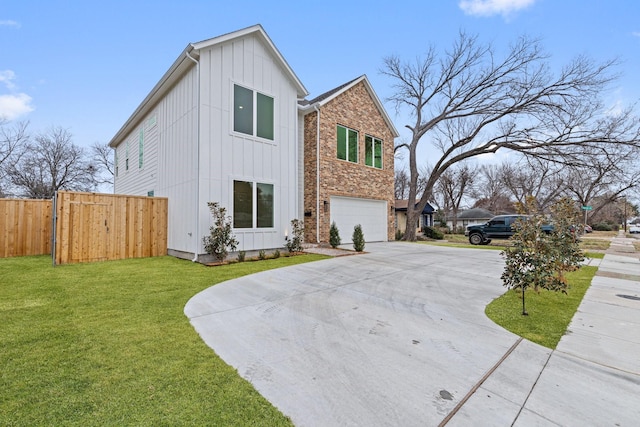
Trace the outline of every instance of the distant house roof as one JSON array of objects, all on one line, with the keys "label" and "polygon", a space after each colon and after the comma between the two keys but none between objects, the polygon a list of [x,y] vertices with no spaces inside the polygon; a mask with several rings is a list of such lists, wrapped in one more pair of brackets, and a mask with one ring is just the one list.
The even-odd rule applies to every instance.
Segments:
[{"label": "distant house roof", "polygon": [[358,83],[362,82],[381,114],[387,125],[392,132],[394,137],[398,137],[399,134],[392,121],[388,115],[382,103],[373,89],[373,88],[365,74],[326,92],[310,100],[306,100],[306,99],[299,101],[299,105],[304,114],[314,111],[313,106],[323,106]]},{"label": "distant house roof", "polygon": [[[408,200],[395,200],[395,211],[404,212],[406,212],[408,207]],[[430,214],[434,212],[434,209],[428,202],[422,212],[422,214]]]},{"label": "distant house roof", "polygon": [[[465,210],[461,212],[457,215],[457,220],[480,220],[489,219],[496,215],[488,210],[481,208],[473,208],[471,209]],[[448,216],[446,220],[451,220],[454,216]]]}]

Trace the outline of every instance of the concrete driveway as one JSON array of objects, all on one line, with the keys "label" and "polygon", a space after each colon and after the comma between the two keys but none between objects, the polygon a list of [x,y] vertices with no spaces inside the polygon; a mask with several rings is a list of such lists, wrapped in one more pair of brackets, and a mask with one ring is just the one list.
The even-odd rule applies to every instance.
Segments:
[{"label": "concrete driveway", "polygon": [[[572,425],[552,422],[555,410],[569,420],[571,409],[543,399],[536,407],[542,414],[526,409],[526,403],[552,354],[550,350],[521,339],[496,325],[484,315],[484,306],[505,291],[500,280],[503,263],[498,251],[440,247],[398,242],[367,244],[367,254],[342,257],[265,272],[216,285],[194,296],[185,307],[185,312],[196,330],[210,347],[298,426],[429,426],[447,423],[453,425]],[[588,406],[575,423],[595,412],[609,420],[636,397],[627,395],[640,391],[637,377],[632,376],[631,383],[625,377],[620,384],[596,384],[601,393],[625,392],[626,396],[611,408],[612,414]],[[571,359],[570,366],[560,365],[558,373],[566,373],[581,363]],[[621,418],[636,419],[635,408]],[[599,381],[611,377],[600,372]],[[553,373],[549,387],[553,390]]]}]

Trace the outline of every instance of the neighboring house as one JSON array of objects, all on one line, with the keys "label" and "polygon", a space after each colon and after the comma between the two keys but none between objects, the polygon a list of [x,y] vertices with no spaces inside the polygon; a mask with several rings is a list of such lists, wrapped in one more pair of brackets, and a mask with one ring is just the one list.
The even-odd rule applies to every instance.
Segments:
[{"label": "neighboring house", "polygon": [[[464,228],[469,225],[482,224],[486,223],[490,219],[495,216],[495,214],[485,209],[481,208],[474,208],[466,210],[459,213],[457,217],[457,226]],[[447,225],[451,230],[453,227],[453,217],[449,216],[447,218]]]},{"label": "neighboring house", "polygon": [[300,102],[304,145],[303,153],[304,175],[304,208],[305,242],[328,242],[330,225],[335,222],[339,230],[342,243],[351,243],[354,226],[360,223],[366,241],[386,241],[394,237],[393,217],[394,163],[394,139],[398,134],[366,76],[362,76],[311,100]]},{"label": "neighboring house", "polygon": [[[395,220],[396,230],[403,233],[406,231],[407,217],[408,200],[395,200]],[[433,216],[434,212],[434,209],[428,202],[419,217],[418,225],[416,230],[421,233],[423,226],[433,226],[434,224]]]},{"label": "neighboring house", "polygon": [[[291,230],[291,220],[305,218],[306,160],[303,138],[305,117],[314,104],[299,105],[309,93],[259,24],[248,28],[197,43],[189,44],[109,143],[115,150],[115,178],[114,193],[168,197],[168,251],[170,255],[197,260],[204,252],[202,240],[212,223],[207,202],[218,202],[232,218],[233,233],[239,241],[238,250],[251,251],[282,248]],[[369,179],[376,180],[389,168],[390,176],[389,194],[393,194],[393,134],[390,122],[378,128],[379,117],[386,115],[374,94],[367,103],[362,98],[334,119],[337,123],[360,130],[362,136],[358,141],[362,170],[349,169],[340,178],[348,189],[343,195],[386,200],[387,185],[379,186],[381,193],[373,197],[371,187],[358,188]],[[382,139],[390,154],[384,150],[383,171],[365,165],[365,134]],[[353,123],[353,117],[366,117],[373,114],[376,126],[359,128],[360,123]],[[349,87],[359,94],[357,86],[371,89],[365,78]],[[333,202],[332,193],[327,193],[321,201]],[[310,180],[329,179],[323,172]],[[330,110],[330,105],[318,104],[318,108]],[[343,237],[352,234],[343,229]]]}]

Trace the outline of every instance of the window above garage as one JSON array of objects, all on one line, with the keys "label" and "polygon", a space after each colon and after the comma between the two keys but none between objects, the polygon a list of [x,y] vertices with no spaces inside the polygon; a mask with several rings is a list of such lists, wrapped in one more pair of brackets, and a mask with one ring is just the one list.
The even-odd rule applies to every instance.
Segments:
[{"label": "window above garage", "polygon": [[382,140],[368,135],[365,135],[365,165],[374,167],[382,170],[383,165],[382,160]]},{"label": "window above garage", "polygon": [[358,161],[358,132],[340,125],[337,125],[337,159],[346,160],[350,162],[357,163]]}]

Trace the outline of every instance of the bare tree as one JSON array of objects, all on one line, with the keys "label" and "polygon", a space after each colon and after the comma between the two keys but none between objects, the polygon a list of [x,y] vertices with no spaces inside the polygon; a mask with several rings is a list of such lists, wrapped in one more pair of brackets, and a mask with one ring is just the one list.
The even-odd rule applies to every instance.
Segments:
[{"label": "bare tree", "polygon": [[582,161],[567,165],[565,170],[567,183],[566,190],[581,206],[590,206],[594,208],[588,214],[595,218],[599,217],[599,212],[623,197],[627,191],[640,186],[640,166],[637,160],[640,154],[639,149],[622,145],[591,148],[583,153]]},{"label": "bare tree", "polygon": [[96,168],[89,160],[82,148],[73,144],[71,134],[65,129],[58,127],[53,127],[47,132],[38,134],[33,140],[27,144],[27,149],[18,162],[10,165],[7,172],[12,183],[18,190],[21,196],[30,198],[45,199],[51,198],[57,190],[92,191],[95,187],[95,178]]},{"label": "bare tree", "polygon": [[525,205],[527,197],[534,196],[539,211],[543,212],[547,211],[550,206],[559,199],[565,190],[565,186],[564,177],[561,172],[561,167],[556,163],[534,157],[522,157],[519,162],[511,163],[503,163],[500,168],[500,179],[508,193],[508,195],[521,205]]},{"label": "bare tree", "polygon": [[91,146],[92,157],[92,161],[97,170],[95,176],[97,185],[102,186],[109,186],[113,190],[114,180],[114,173],[115,169],[114,160],[114,153],[112,148],[107,144],[101,144],[96,142]]},{"label": "bare tree", "polygon": [[[609,73],[616,61],[595,64],[583,56],[568,64],[557,76],[553,76],[549,68],[547,58],[536,40],[521,38],[511,46],[503,59],[498,59],[491,45],[481,45],[476,38],[461,33],[451,49],[438,58],[435,48],[430,48],[425,58],[406,63],[394,56],[386,57],[381,73],[393,79],[395,92],[389,99],[395,104],[397,111],[406,109],[411,113],[412,123],[405,126],[411,131],[411,141],[397,145],[396,150],[405,149],[409,152],[410,185],[407,218],[408,224],[417,224],[419,214],[430,198],[435,184],[444,171],[460,161],[504,149],[512,150],[556,161],[562,161],[581,151],[581,147],[593,143],[613,142],[634,143],[638,141],[638,123],[630,111],[614,116],[605,116],[597,95],[615,78]],[[441,157],[434,162],[427,177],[424,191],[418,193],[418,168],[417,149],[420,142],[425,140],[441,152]],[[415,227],[408,226],[405,240],[416,240]]]},{"label": "bare tree", "polygon": [[28,122],[20,122],[16,123],[12,126],[8,126],[8,121],[0,119],[0,197],[7,197],[11,195],[9,188],[11,186],[7,173],[9,166],[18,161],[24,151],[29,138],[27,132]]},{"label": "bare tree", "polygon": [[457,228],[457,216],[462,202],[465,197],[470,195],[477,173],[477,168],[466,163],[459,163],[444,171],[436,182],[434,189],[434,194],[439,193],[442,198],[444,211],[452,216],[452,226],[454,233]]},{"label": "bare tree", "polygon": [[494,213],[513,212],[514,206],[513,202],[507,195],[500,171],[500,166],[495,164],[481,166],[479,171],[477,181],[474,187],[473,196],[477,199],[473,207],[486,209]]},{"label": "bare tree", "polygon": [[409,185],[409,176],[406,169],[395,170],[394,189],[394,196],[396,200],[403,200],[408,197]]}]

